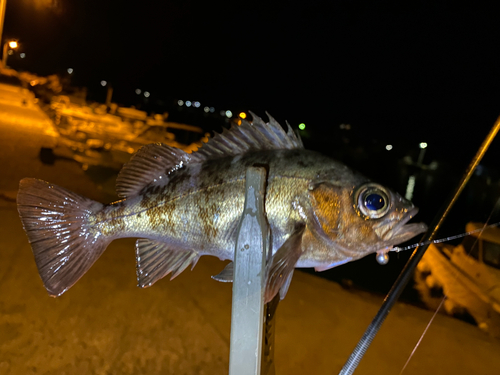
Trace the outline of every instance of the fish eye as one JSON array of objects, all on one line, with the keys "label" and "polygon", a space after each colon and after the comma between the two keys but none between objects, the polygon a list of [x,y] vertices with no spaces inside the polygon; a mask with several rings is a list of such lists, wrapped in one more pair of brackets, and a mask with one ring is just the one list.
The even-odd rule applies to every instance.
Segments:
[{"label": "fish eye", "polygon": [[375,193],[371,193],[365,197],[364,203],[365,207],[371,211],[376,211],[382,209],[386,204],[385,199],[382,195]]},{"label": "fish eye", "polygon": [[355,200],[357,207],[362,214],[370,218],[375,219],[382,217],[388,212],[390,205],[389,195],[383,187],[377,184],[369,183],[360,187],[357,191],[355,196]]}]

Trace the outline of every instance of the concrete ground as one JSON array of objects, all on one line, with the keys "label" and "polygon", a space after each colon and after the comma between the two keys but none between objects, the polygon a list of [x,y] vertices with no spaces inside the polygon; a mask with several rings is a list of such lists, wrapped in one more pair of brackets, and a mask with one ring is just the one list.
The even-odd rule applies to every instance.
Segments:
[{"label": "concrete ground", "polygon": [[[228,372],[231,302],[231,285],[215,282],[209,277],[221,271],[224,264],[215,258],[203,257],[192,272],[186,271],[173,281],[164,278],[147,290],[135,287],[134,239],[115,241],[84,277],[70,290],[56,300],[48,296],[38,275],[30,248],[18,217],[14,200],[19,179],[26,176],[42,178],[102,201],[109,201],[113,195],[107,192],[114,176],[97,178],[82,171],[76,163],[59,159],[51,166],[41,164],[37,156],[41,143],[54,141],[48,133],[44,133],[47,123],[43,113],[35,108],[26,113],[20,106],[0,102],[0,374],[223,374]],[[278,306],[275,349],[276,374],[337,374],[382,303],[383,296],[344,289],[336,283],[296,271],[287,298]],[[472,325],[438,314],[403,374],[498,374],[500,367],[500,341],[493,339]],[[433,313],[400,302],[394,307],[355,374],[399,374]]]}]

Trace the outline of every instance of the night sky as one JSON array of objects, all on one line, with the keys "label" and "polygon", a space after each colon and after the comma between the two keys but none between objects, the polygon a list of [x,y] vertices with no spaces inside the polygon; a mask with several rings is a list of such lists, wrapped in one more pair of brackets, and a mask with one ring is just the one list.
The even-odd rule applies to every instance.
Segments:
[{"label": "night sky", "polygon": [[125,105],[133,105],[135,88],[151,91],[151,96],[172,103],[178,99],[197,100],[206,105],[238,111],[250,109],[263,116],[266,110],[280,121],[289,120],[293,126],[304,121],[315,138],[325,141],[335,136],[340,123],[349,123],[359,136],[390,140],[425,141],[443,153],[455,153],[470,146],[469,155],[473,154],[500,112],[500,23],[495,10],[449,1],[389,2],[359,1],[255,1],[224,5],[211,1],[147,1],[128,3],[116,0],[8,0],[3,38],[18,38],[27,57],[23,61],[16,59],[9,65],[41,74],[62,73],[70,66],[74,69],[73,84],[98,89],[100,79],[112,82],[115,100]]}]

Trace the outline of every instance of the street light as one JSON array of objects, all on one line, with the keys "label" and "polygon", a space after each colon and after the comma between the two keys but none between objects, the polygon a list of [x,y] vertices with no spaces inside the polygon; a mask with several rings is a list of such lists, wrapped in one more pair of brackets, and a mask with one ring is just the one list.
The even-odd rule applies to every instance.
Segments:
[{"label": "street light", "polygon": [[423,159],[428,145],[426,142],[421,142],[419,145],[420,151],[417,163],[418,166],[422,166]]},{"label": "street light", "polygon": [[8,54],[8,49],[17,49],[19,46],[18,42],[14,40],[10,40],[5,42],[3,48],[2,63],[3,67],[6,67]]}]

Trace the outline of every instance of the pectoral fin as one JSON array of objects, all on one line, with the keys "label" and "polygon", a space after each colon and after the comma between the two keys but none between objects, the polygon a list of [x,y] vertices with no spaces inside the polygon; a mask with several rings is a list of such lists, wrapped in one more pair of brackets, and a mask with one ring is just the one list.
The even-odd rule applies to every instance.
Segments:
[{"label": "pectoral fin", "polygon": [[270,302],[279,291],[281,300],[284,298],[288,290],[293,274],[294,269],[297,262],[302,254],[302,236],[306,225],[300,224],[280,248],[273,257],[267,272],[267,279],[265,295],[265,303]]},{"label": "pectoral fin", "polygon": [[[284,299],[291,282],[295,266],[302,253],[302,236],[306,225],[301,224],[296,229],[280,248],[273,257],[268,267],[266,280],[265,303],[270,302],[279,291],[280,299]],[[234,274],[234,265],[231,261],[218,275],[212,276],[212,279],[221,282],[233,282]]]},{"label": "pectoral fin", "polygon": [[331,263],[326,265],[318,266],[317,266],[314,268],[316,272],[321,272],[338,266],[342,265],[351,261],[353,259],[350,257],[343,260],[336,262]]}]

